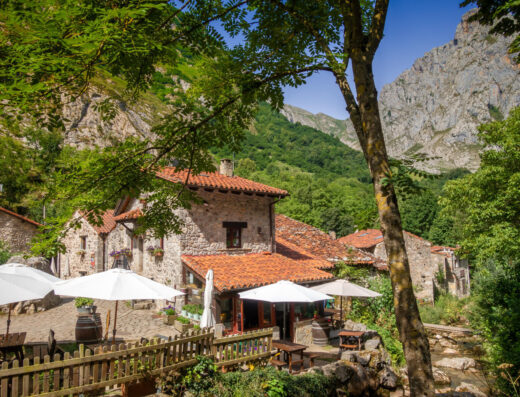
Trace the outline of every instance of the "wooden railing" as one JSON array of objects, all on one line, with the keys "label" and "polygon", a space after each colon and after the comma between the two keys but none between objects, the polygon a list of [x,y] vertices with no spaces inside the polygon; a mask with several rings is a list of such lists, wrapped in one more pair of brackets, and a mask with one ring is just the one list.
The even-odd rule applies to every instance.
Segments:
[{"label": "wooden railing", "polygon": [[211,356],[219,367],[228,367],[243,363],[254,362],[267,359],[271,352],[272,329],[267,329],[236,336],[215,339],[212,331],[200,330],[164,341],[154,340],[147,344],[133,343],[99,347],[94,354],[82,348],[72,354],[66,353],[62,361],[57,354],[52,362],[47,355],[41,363],[37,356],[32,363],[26,358],[21,367],[16,359],[11,365],[4,361],[0,370],[0,397],[34,396],[38,395],[51,396],[62,396],[115,387],[149,377],[154,377],[172,370],[197,364],[197,356]]}]

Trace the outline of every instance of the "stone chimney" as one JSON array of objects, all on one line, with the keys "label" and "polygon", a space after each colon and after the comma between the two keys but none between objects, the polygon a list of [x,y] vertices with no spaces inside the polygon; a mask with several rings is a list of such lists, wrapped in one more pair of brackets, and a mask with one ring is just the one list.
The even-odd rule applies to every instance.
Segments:
[{"label": "stone chimney", "polygon": [[223,175],[227,176],[232,177],[234,172],[234,168],[232,160],[228,159],[221,159],[220,164],[220,173]]}]

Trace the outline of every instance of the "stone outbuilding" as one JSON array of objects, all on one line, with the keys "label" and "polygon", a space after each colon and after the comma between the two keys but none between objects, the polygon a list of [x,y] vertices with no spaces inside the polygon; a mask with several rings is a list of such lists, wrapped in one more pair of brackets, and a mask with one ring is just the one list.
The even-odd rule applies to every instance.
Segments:
[{"label": "stone outbuilding", "polygon": [[[433,301],[435,296],[435,287],[436,275],[438,272],[438,266],[432,257],[432,244],[428,241],[404,230],[404,237],[409,263],[412,282],[415,288],[415,295],[420,300],[429,301]],[[357,248],[365,252],[372,254],[379,259],[387,262],[387,256],[384,242],[382,232],[376,229],[361,230],[339,239],[337,241],[347,246]]]},{"label": "stone outbuilding", "polygon": [[0,207],[0,241],[7,243],[10,251],[14,253],[25,253],[29,251],[32,238],[39,232],[39,228],[41,224],[26,217],[6,209],[7,208]]},{"label": "stone outbuilding", "polygon": [[470,275],[468,259],[459,257],[456,253],[456,249],[452,247],[442,246],[431,246],[432,262],[437,265],[441,276],[438,281],[438,288],[460,298],[469,296],[470,292]]}]

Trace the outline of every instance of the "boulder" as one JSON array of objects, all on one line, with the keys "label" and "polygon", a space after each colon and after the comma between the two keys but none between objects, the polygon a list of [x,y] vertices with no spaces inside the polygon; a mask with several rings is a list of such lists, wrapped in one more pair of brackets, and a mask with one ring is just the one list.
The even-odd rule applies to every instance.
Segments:
[{"label": "boulder", "polygon": [[451,383],[451,378],[443,371],[435,367],[432,367],[434,379],[436,384],[441,385],[450,385]]},{"label": "boulder", "polygon": [[361,323],[357,323],[349,319],[344,324],[344,329],[356,331],[367,331],[367,327],[366,325]]},{"label": "boulder", "polygon": [[474,396],[477,397],[485,397],[488,395],[487,394],[483,392],[476,386],[475,385],[464,382],[463,382],[454,390],[457,392],[465,392],[470,393]]},{"label": "boulder", "polygon": [[340,359],[346,361],[352,362],[356,362],[357,360],[357,352],[353,351],[343,351],[342,353],[341,351]]},{"label": "boulder", "polygon": [[378,337],[367,340],[364,345],[364,346],[366,350],[377,350],[381,343],[381,341],[379,337]]},{"label": "boulder", "polygon": [[348,382],[347,389],[348,395],[352,397],[358,397],[365,396],[369,395],[370,386],[370,381],[367,373],[364,367],[358,363],[346,363],[352,370],[352,375]]},{"label": "boulder", "polygon": [[392,390],[396,388],[398,384],[398,379],[397,375],[393,372],[391,368],[387,366],[383,370],[379,371],[378,375],[379,385],[384,388],[387,389]]},{"label": "boulder", "polygon": [[467,370],[471,368],[475,368],[476,364],[475,360],[473,358],[463,357],[454,357],[452,358],[444,358],[436,362],[434,366],[441,367],[445,367],[452,368],[460,370]]}]

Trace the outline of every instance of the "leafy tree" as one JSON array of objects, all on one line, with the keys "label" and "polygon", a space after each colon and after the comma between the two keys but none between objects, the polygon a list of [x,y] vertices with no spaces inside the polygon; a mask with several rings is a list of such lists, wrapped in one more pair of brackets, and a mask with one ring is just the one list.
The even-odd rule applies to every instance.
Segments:
[{"label": "leafy tree", "polygon": [[427,190],[418,195],[414,195],[402,201],[400,208],[402,214],[404,229],[410,232],[418,235],[424,238],[428,238],[429,232],[437,216],[438,209],[437,198],[431,191]]},{"label": "leafy tree", "polygon": [[[390,265],[390,272],[395,298],[395,308],[396,320],[408,365],[411,391],[412,395],[433,396],[434,386],[428,340],[418,312],[417,303],[414,296],[391,168],[386,151],[379,113],[376,90],[372,70],[372,61],[383,35],[388,5],[388,0],[321,2],[265,0],[248,2],[250,14],[242,20],[241,33],[245,39],[245,44],[234,47],[232,53],[247,69],[256,70],[260,79],[275,74],[307,70],[307,75],[299,75],[294,81],[295,85],[302,84],[305,77],[315,71],[320,70],[332,73],[343,96],[372,178],[378,211]],[[348,66],[352,65],[356,96],[351,87],[346,74]],[[231,34],[238,33],[236,29],[229,29]]]},{"label": "leafy tree", "polygon": [[[503,363],[513,364],[512,373],[520,371],[519,348],[520,319],[517,308],[520,295],[519,287],[520,273],[520,204],[518,198],[520,194],[520,107],[511,111],[508,119],[484,125],[479,128],[479,136],[484,145],[484,150],[481,154],[481,167],[473,174],[468,175],[461,179],[449,182],[445,185],[444,196],[441,200],[442,215],[448,217],[458,213],[463,217],[458,234],[461,239],[461,252],[471,256],[477,270],[472,283],[472,293],[475,303],[472,313],[472,325],[483,332],[487,340],[486,347],[490,361],[495,367]],[[508,393],[507,384],[501,380],[499,384]]]},{"label": "leafy tree", "polygon": [[[476,4],[478,7],[476,14],[472,16],[470,20],[476,20],[483,24],[492,25],[489,33],[496,33],[508,36],[512,36],[520,31],[520,4],[518,0],[464,0],[461,4],[461,8],[470,4]],[[518,53],[520,50],[520,35],[517,35],[510,45],[510,53]],[[515,60],[520,61],[520,54]]]}]

